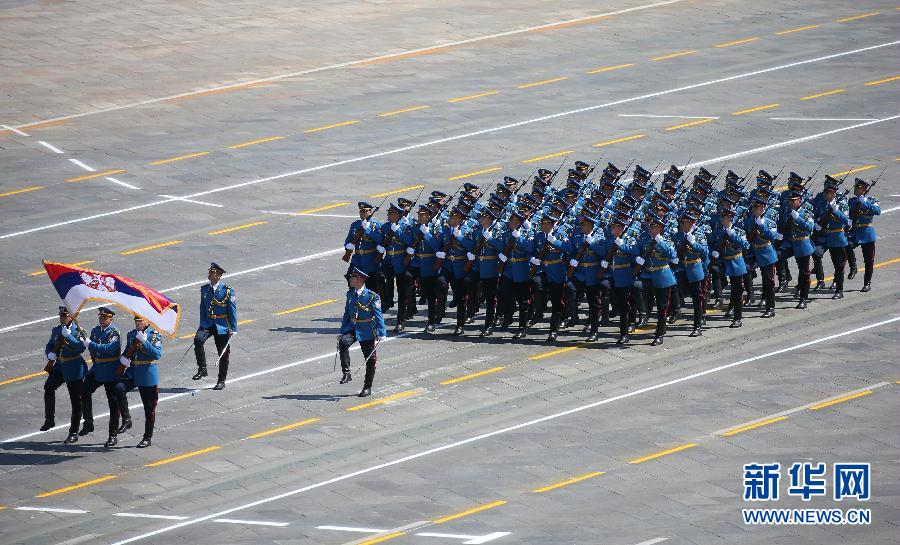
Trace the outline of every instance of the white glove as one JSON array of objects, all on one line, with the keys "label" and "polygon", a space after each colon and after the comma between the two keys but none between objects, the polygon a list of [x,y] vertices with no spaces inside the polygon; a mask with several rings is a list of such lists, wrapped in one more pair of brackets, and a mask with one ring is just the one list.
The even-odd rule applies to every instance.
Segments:
[{"label": "white glove", "polygon": [[409,255],[414,255],[415,253],[415,249],[411,247],[407,247],[406,252]]},{"label": "white glove", "polygon": [[422,234],[428,234],[429,230],[428,226],[426,224],[422,224],[419,226],[419,230],[420,230]]},{"label": "white glove", "polygon": [[145,332],[141,331],[137,331],[135,335],[135,339],[142,343],[146,341],[147,337]]},{"label": "white glove", "polygon": [[446,253],[442,251],[438,251],[435,255],[438,259],[445,259],[446,257]]},{"label": "white glove", "polygon": [[605,269],[609,267],[609,265],[608,261],[604,260],[601,260],[601,267]]},{"label": "white glove", "polygon": [[522,237],[521,236],[521,229],[516,229],[512,231],[512,236],[516,238]]},{"label": "white glove", "polygon": [[370,225],[370,221],[368,220],[362,220],[361,225],[362,229],[367,230],[369,230],[368,229]]},{"label": "white glove", "polygon": [[836,202],[832,202],[830,206],[834,212],[838,212],[839,211],[839,207],[837,203]]},{"label": "white glove", "polygon": [[130,359],[125,357],[126,356],[120,356],[120,358],[119,360],[121,364],[126,366],[130,365],[131,361]]},{"label": "white glove", "polygon": [[466,256],[469,261],[474,261],[476,258],[476,256],[472,253],[467,251]]},{"label": "white glove", "polygon": [[352,251],[355,250],[355,245],[351,243],[347,243],[346,245],[345,243],[345,249],[348,250]]},{"label": "white glove", "polygon": [[679,261],[680,260],[676,257],[671,260],[671,263],[677,265]]},{"label": "white glove", "polygon": [[654,240],[658,243],[662,243],[664,239],[663,238],[661,234],[658,234],[654,236]]},{"label": "white glove", "polygon": [[525,220],[523,224],[524,229],[529,230],[531,229],[532,225],[530,221],[529,220]]},{"label": "white glove", "polygon": [[779,241],[783,240],[784,236],[776,231],[773,230],[773,234],[775,239]]},{"label": "white glove", "polygon": [[726,232],[729,236],[733,236],[735,232],[733,228],[730,228],[726,230]]},{"label": "white glove", "polygon": [[576,267],[580,264],[579,263],[577,260],[573,259],[571,259],[569,263],[570,266],[572,267]]},{"label": "white glove", "polygon": [[56,361],[57,357],[56,353],[52,352],[49,352],[47,355],[48,360],[52,361]]},{"label": "white glove", "polygon": [[377,338],[376,336],[376,341],[379,342],[381,342],[388,338],[385,336],[378,336]]},{"label": "white glove", "polygon": [[868,201],[868,199],[866,195],[863,195],[858,197],[858,200],[861,205],[866,205]]},{"label": "white glove", "polygon": [[535,257],[530,258],[530,262],[532,265],[539,266],[541,265],[541,260]]},{"label": "white glove", "polygon": [[622,247],[625,245],[625,240],[620,237],[616,237],[616,238],[614,241],[617,246]]},{"label": "white glove", "polygon": [[493,236],[490,230],[484,230],[483,232],[483,236],[486,241],[488,241],[492,240]]},{"label": "white glove", "polygon": [[645,264],[645,260],[643,257],[639,256],[638,255],[635,259],[636,263],[641,266]]},{"label": "white glove", "polygon": [[714,258],[718,258],[720,254],[719,253],[718,251],[714,250],[711,252],[711,256]]},{"label": "white glove", "polygon": [[379,253],[384,254],[386,251],[386,249],[382,246],[377,244],[376,249]]},{"label": "white glove", "polygon": [[395,223],[391,223],[390,226],[391,231],[395,233],[399,231],[400,227],[399,224]]},{"label": "white glove", "polygon": [[610,283],[608,279],[603,279],[600,284],[605,287],[608,288],[610,287]]},{"label": "white glove", "polygon": [[458,228],[460,227],[455,227],[452,229],[452,233],[455,237],[460,238],[463,236],[462,231]]},{"label": "white glove", "polygon": [[557,238],[551,233],[546,236],[547,241],[550,243],[552,243],[556,242]]},{"label": "white glove", "polygon": [[587,234],[584,239],[587,244],[591,244],[594,242],[594,238],[593,234]]},{"label": "white glove", "polygon": [[790,213],[791,217],[795,220],[799,219],[799,214],[798,210],[792,210]]},{"label": "white glove", "polygon": [[819,231],[823,228],[820,225],[816,224],[814,224],[814,229],[815,231]]},{"label": "white glove", "polygon": [[500,261],[505,263],[506,262],[508,258],[503,253],[499,253],[498,256],[498,257]]},{"label": "white glove", "polygon": [[755,223],[760,226],[763,226],[765,223],[762,217],[759,217],[755,219]]},{"label": "white glove", "polygon": [[686,234],[686,239],[689,244],[695,244],[696,240],[696,239],[693,235],[689,234],[687,236]]}]

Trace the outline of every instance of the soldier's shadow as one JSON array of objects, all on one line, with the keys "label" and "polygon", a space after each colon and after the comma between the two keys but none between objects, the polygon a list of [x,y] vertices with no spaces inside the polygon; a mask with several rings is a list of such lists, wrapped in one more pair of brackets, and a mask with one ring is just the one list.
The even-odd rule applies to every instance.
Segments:
[{"label": "soldier's shadow", "polygon": [[302,327],[285,326],[281,327],[268,329],[271,332],[300,333],[324,334],[335,335],[339,332],[338,328],[332,327],[323,328],[307,327]]},{"label": "soldier's shadow", "polygon": [[330,401],[335,402],[347,397],[356,397],[356,394],[343,394],[339,395],[329,394],[282,394],[284,395],[270,396],[264,396],[263,399],[272,400],[280,399],[304,401]]}]

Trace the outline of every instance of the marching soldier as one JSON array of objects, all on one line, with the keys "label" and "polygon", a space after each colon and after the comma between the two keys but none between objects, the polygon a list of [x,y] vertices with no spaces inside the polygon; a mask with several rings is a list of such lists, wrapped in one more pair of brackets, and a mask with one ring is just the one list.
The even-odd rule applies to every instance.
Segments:
[{"label": "marching soldier", "polygon": [[98,325],[92,329],[87,346],[93,364],[84,381],[81,396],[84,422],[79,435],[84,436],[94,431],[92,404],[92,395],[102,384],[104,388],[110,412],[109,437],[106,446],[110,447],[116,445],[116,438],[119,425],[119,410],[116,401],[115,386],[119,379],[115,372],[119,362],[119,357],[121,353],[120,331],[111,324],[116,313],[107,307],[100,307],[98,314]]},{"label": "marching soldier", "polygon": [[694,337],[702,335],[701,328],[704,322],[705,311],[707,270],[705,264],[708,257],[708,250],[705,239],[702,234],[695,231],[696,222],[699,218],[687,212],[681,216],[679,232],[673,235],[673,245],[675,246],[678,258],[683,266],[683,274],[692,300],[693,312],[693,329],[689,336]]},{"label": "marching soldier", "polygon": [[45,421],[40,430],[45,431],[55,426],[55,391],[65,382],[68,391],[72,410],[68,435],[64,442],[68,444],[78,442],[78,430],[82,415],[81,392],[84,377],[87,373],[87,366],[81,354],[86,348],[82,338],[84,334],[77,326],[65,306],[59,306],[59,324],[52,329],[50,338],[45,348],[45,353],[50,364],[48,371],[49,375],[44,385]]},{"label": "marching soldier", "polygon": [[625,231],[630,218],[618,212],[611,221],[610,232],[616,248],[611,262],[601,261],[601,268],[610,269],[613,281],[612,294],[613,307],[619,318],[619,336],[616,342],[616,346],[625,346],[629,341],[629,335],[633,330],[632,321],[636,319],[633,295],[635,278],[632,272],[632,260],[637,251],[637,247],[633,243],[632,237]]},{"label": "marching soldier", "polygon": [[366,366],[366,371],[363,388],[358,397],[370,396],[376,367],[377,357],[375,350],[376,345],[387,337],[379,296],[364,285],[369,276],[357,268],[352,268],[346,276],[350,288],[348,292],[337,347],[340,356],[342,372],[341,385],[351,381],[349,347],[359,340]]},{"label": "marching soldier", "polygon": [[357,202],[359,213],[359,220],[355,220],[351,225],[345,240],[345,253],[342,259],[349,263],[348,272],[353,266],[365,272],[369,277],[367,287],[377,293],[381,293],[381,275],[377,274],[379,265],[377,257],[382,240],[380,224],[372,218],[377,208],[365,201]]},{"label": "marching soldier", "polygon": [[810,265],[811,257],[815,250],[811,240],[814,227],[814,223],[811,213],[802,205],[803,195],[801,191],[794,191],[787,196],[789,212],[785,218],[782,230],[786,239],[790,241],[792,252],[798,267],[798,288],[799,300],[796,309],[806,309],[809,298],[811,272]]},{"label": "marching soldier", "polygon": [[845,228],[851,226],[846,199],[836,193],[842,181],[826,175],[824,187],[821,200],[817,201],[814,210],[816,221],[815,230],[820,231],[821,241],[828,250],[834,267],[835,292],[831,299],[843,299],[843,294],[845,266],[847,261],[847,251],[848,243]]},{"label": "marching soldier", "polygon": [[472,233],[476,241],[476,245],[471,254],[467,254],[469,268],[477,266],[480,290],[485,302],[485,321],[480,336],[487,337],[492,335],[496,315],[497,301],[499,256],[503,248],[503,238],[494,239],[492,230],[499,217],[498,212],[491,208],[485,208],[479,219],[479,224]]},{"label": "marching soldier", "polygon": [[767,201],[760,197],[756,197],[752,204],[745,226],[748,240],[752,247],[756,265],[759,267],[762,278],[763,298],[766,308],[761,317],[766,318],[774,317],[776,264],[779,258],[773,243],[783,239],[783,235],[777,232],[776,224],[765,216],[765,212],[768,205]]},{"label": "marching soldier", "polygon": [[237,333],[238,325],[236,302],[236,297],[234,289],[221,282],[221,277],[225,274],[225,270],[213,262],[208,269],[208,283],[201,286],[200,323],[194,338],[194,347],[198,368],[197,372],[191,379],[199,380],[208,375],[204,344],[212,335],[217,350],[219,361],[219,369],[217,382],[213,389],[218,390],[224,389],[229,365],[230,349],[230,341],[233,335]]},{"label": "marching soldier", "polygon": [[[865,269],[862,292],[870,292],[874,265],[876,236],[876,231],[872,225],[874,217],[882,213],[877,198],[868,196],[871,183],[856,177],[854,184],[854,196],[849,201],[850,217],[852,221],[851,231],[856,243],[861,245]],[[848,248],[849,254],[853,255],[852,247]],[[855,255],[853,261],[855,267]]]},{"label": "marching soldier", "polygon": [[667,318],[671,301],[672,290],[676,283],[675,277],[669,264],[673,262],[677,264],[677,258],[673,245],[662,236],[665,225],[664,220],[653,213],[649,214],[650,223],[648,229],[649,239],[642,240],[640,244],[641,254],[634,259],[639,266],[647,265],[647,272],[651,274],[654,296],[656,300],[658,318],[654,338],[650,345],[656,346],[663,344],[667,328]]},{"label": "marching soldier", "polygon": [[747,268],[743,258],[744,251],[750,248],[743,230],[734,225],[735,210],[726,208],[719,211],[720,224],[714,228],[709,239],[710,255],[715,259],[722,257],[725,267],[725,273],[731,286],[730,301],[725,317],[734,317],[730,327],[737,328],[742,327],[743,292],[744,284],[743,279],[747,272]]},{"label": "marching soldier", "polygon": [[[118,407],[122,413],[123,423],[119,430],[123,431],[131,427],[131,419],[127,401],[127,392],[137,387],[141,398],[145,419],[144,435],[136,448],[150,447],[155,424],[155,411],[158,401],[158,373],[157,362],[162,356],[162,335],[153,329],[147,321],[140,316],[134,315],[135,328],[127,334],[125,349],[119,359],[120,363],[117,372],[121,378],[115,387]],[[116,444],[115,438],[111,437],[109,443]]]}]

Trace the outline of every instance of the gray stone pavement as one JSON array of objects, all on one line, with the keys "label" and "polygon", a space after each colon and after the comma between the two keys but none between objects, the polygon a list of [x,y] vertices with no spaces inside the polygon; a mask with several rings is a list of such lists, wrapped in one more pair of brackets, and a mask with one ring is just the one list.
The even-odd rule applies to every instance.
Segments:
[{"label": "gray stone pavement", "polygon": [[[509,531],[498,543],[684,542],[736,541],[789,543],[888,542],[897,523],[896,348],[896,309],[900,246],[897,236],[896,121],[861,124],[897,115],[897,81],[865,85],[897,75],[897,12],[893,4],[682,2],[591,22],[498,38],[430,54],[280,80],[268,85],[92,114],[57,125],[0,133],[0,194],[40,185],[41,189],[0,197],[0,315],[0,382],[37,372],[56,297],[38,271],[41,257],[120,272],[168,291],[185,308],[181,334],[190,334],[206,262],[215,259],[237,274],[227,280],[240,293],[241,330],[226,391],[194,390],[192,354],[177,365],[190,340],[167,341],[155,444],[144,452],[133,448],[139,437],[127,434],[113,453],[101,448],[106,420],[97,418],[98,431],[72,448],[60,445],[63,429],[40,434],[42,377],[0,384],[0,524],[16,543],[115,542],[180,522],[115,516],[122,512],[187,518],[188,525],[145,542],[344,543],[367,534],[315,529],[322,525],[388,529],[434,519],[498,500],[509,503],[393,538],[398,542],[461,542],[452,538],[413,536],[417,532],[481,535]],[[714,314],[706,337],[688,340],[685,323],[676,326],[664,349],[649,347],[644,333],[629,350],[610,350],[611,331],[596,345],[579,348],[577,331],[565,332],[557,345],[545,345],[543,324],[526,343],[410,333],[381,347],[375,397],[396,400],[351,412],[358,387],[338,386],[331,368],[343,282],[339,249],[349,217],[277,215],[347,202],[321,214],[353,215],[354,201],[416,185],[453,191],[453,176],[499,166],[501,170],[469,178],[479,184],[560,164],[561,157],[523,162],[567,150],[589,161],[603,153],[619,165],[635,157],[647,167],[737,155],[727,165],[737,172],[760,168],[834,173],[876,164],[859,175],[872,176],[889,166],[877,192],[883,204],[874,292],[858,294],[859,280],[849,282],[847,299],[832,302],[826,292],[804,313],[794,311],[789,297],[779,297],[777,318],[761,321],[753,309],[739,333]],[[152,64],[155,47],[182,47],[182,38],[149,30],[159,45],[113,59],[102,51],[114,38],[98,32],[95,50],[38,43],[31,21],[16,30],[37,58],[54,60],[56,77],[36,70],[17,78],[3,123],[12,124],[159,97],[210,84],[266,76],[280,52],[260,46],[272,37],[251,24],[272,17],[288,27],[293,4],[233,24],[229,54],[211,52],[225,35],[201,29],[192,34],[203,51],[149,77],[119,69],[136,58]],[[360,57],[369,49],[406,49],[618,9],[614,5],[529,5],[507,12],[452,3],[410,15],[422,6],[367,4],[367,10],[349,3],[324,5],[318,25],[341,13],[341,29],[310,45],[308,34],[291,35],[283,46],[320,65]],[[750,461],[801,461],[869,461],[875,466],[874,523],[868,527],[749,528],[740,522],[740,466]],[[284,527],[193,520],[417,453],[602,400],[601,405],[214,518],[287,523]],[[872,385],[873,394],[726,438],[714,432]],[[126,6],[122,26],[185,24],[184,8]],[[856,328],[867,329],[621,399],[622,395]],[[227,190],[220,188],[493,128],[497,130]],[[86,28],[112,19],[105,7],[76,16],[62,3],[40,29],[66,35],[55,17],[72,16]],[[59,227],[48,225],[209,190],[195,199],[223,206],[170,202]],[[105,70],[78,88],[66,80],[77,70],[76,56],[92,59]],[[192,16],[207,18],[209,30],[225,23],[233,6],[197,6]],[[103,179],[65,182],[88,173],[71,158],[140,188],[136,191]],[[598,470],[608,473],[543,494],[530,490]],[[698,446],[635,466],[627,461],[687,443]],[[717,116],[713,121],[669,131],[694,119],[629,116]],[[105,477],[112,479],[41,499],[37,495]],[[154,468],[145,464],[213,447],[219,448]],[[371,33],[387,16],[396,18],[397,34]],[[513,127],[507,125],[599,105],[608,106]],[[253,434],[313,419],[319,420],[251,440]],[[86,514],[24,511],[18,507],[78,509]],[[120,252],[176,240],[172,246],[130,255]],[[149,163],[204,150],[209,154],[159,165]],[[450,385],[440,382],[482,370],[491,373]],[[58,424],[67,418],[67,396],[58,393]],[[27,18],[35,6],[24,3],[4,9]],[[55,77],[53,92],[37,92],[42,77]],[[310,133],[304,130],[351,120],[359,123]],[[285,138],[235,149],[227,146],[276,136]],[[254,222],[267,223],[220,235],[209,233]],[[636,65],[593,75],[586,71],[625,63]],[[498,94],[457,102],[447,100],[493,90]],[[778,69],[718,83],[714,80],[773,68]],[[520,89],[516,86],[559,77],[568,79]],[[738,116],[732,113],[770,104],[779,106]],[[377,115],[420,105],[429,108],[386,116]],[[656,61],[650,59],[689,50],[697,53]],[[316,303],[321,305],[281,316],[275,313]],[[639,133],[641,138],[593,147]],[[686,42],[684,28],[701,29]],[[644,96],[703,83],[689,90]],[[341,32],[364,36],[348,43]],[[94,411],[106,412],[98,394]]]}]

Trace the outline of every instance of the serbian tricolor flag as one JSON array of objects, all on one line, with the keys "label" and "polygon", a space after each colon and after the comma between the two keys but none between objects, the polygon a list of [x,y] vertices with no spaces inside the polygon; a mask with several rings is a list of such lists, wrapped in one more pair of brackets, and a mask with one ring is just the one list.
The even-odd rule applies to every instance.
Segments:
[{"label": "serbian tricolor flag", "polygon": [[64,264],[44,261],[44,266],[55,288],[71,314],[77,314],[89,300],[100,301],[122,307],[135,315],[141,316],[161,332],[171,337],[175,336],[180,316],[180,307],[163,294],[147,286],[126,277]]}]

